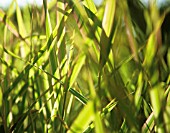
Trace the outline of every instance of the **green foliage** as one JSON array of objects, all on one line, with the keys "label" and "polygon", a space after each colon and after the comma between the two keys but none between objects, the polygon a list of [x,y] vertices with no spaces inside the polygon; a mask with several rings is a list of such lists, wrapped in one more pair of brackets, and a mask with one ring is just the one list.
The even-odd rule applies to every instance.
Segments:
[{"label": "green foliage", "polygon": [[[158,8],[154,4],[150,6],[150,10],[143,8],[140,4],[135,7],[133,1],[123,1],[109,0],[103,1],[102,6],[96,7],[92,0],[79,1],[79,0],[52,1],[48,3],[44,0],[42,8],[35,5],[30,5],[21,9],[14,0],[7,10],[0,9],[0,114],[0,132],[30,132],[50,132],[87,133],[138,132],[160,132],[158,133],[170,132],[170,74],[170,51],[168,39],[161,39],[161,35],[165,35],[160,32],[166,16],[169,12],[169,9],[160,15]],[[138,20],[135,15],[144,12],[142,21]],[[134,13],[139,8],[139,12]]]}]

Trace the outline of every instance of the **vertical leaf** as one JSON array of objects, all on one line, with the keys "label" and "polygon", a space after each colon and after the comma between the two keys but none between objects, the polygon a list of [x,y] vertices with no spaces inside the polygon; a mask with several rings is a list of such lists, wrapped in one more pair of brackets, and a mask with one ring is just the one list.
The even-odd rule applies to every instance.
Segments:
[{"label": "vertical leaf", "polygon": [[146,48],[145,58],[144,61],[144,65],[148,68],[150,68],[152,64],[156,51],[156,39],[154,34],[151,34],[148,41]]},{"label": "vertical leaf", "polygon": [[16,2],[16,10],[17,20],[18,24],[19,32],[22,37],[26,37],[27,35],[27,33],[25,29],[26,29],[23,21],[23,17],[22,17],[20,8]]},{"label": "vertical leaf", "polygon": [[82,67],[85,62],[86,56],[83,54],[81,55],[80,56],[76,62],[76,63],[73,70],[72,74],[70,78],[70,86],[72,86],[76,79]]},{"label": "vertical leaf", "polygon": [[162,108],[163,110],[162,106],[163,108],[162,104],[163,92],[162,85],[160,84],[158,85],[157,85],[152,88],[151,87],[150,94],[151,102],[153,109],[154,116],[156,121],[157,132],[159,133],[163,133],[165,132],[163,122],[163,112]]},{"label": "vertical leaf", "polygon": [[161,111],[161,105],[162,107],[161,102],[161,97],[160,93],[161,89],[160,91],[161,87],[160,89],[161,86],[156,86],[150,90],[151,103],[152,103],[154,115],[157,120],[159,116]]},{"label": "vertical leaf", "polygon": [[95,132],[98,133],[104,133],[103,127],[100,114],[101,113],[97,112],[95,114]]},{"label": "vertical leaf", "polygon": [[114,0],[107,0],[106,3],[105,10],[102,23],[102,32],[100,42],[100,69],[104,66],[108,58],[109,52],[110,54],[110,49],[113,35],[114,31],[113,30],[113,26],[115,11],[116,5],[116,1]]},{"label": "vertical leaf", "polygon": [[56,58],[57,60],[56,56],[55,45],[54,45],[50,48],[51,44],[56,42],[53,42],[52,35],[52,28],[49,14],[47,4],[47,0],[43,0],[43,2],[45,10],[45,19],[46,31],[47,41],[50,40],[48,48],[49,51],[49,47],[51,50],[50,51],[49,60],[52,74],[54,74],[57,68],[57,63]]},{"label": "vertical leaf", "polygon": [[141,106],[141,101],[142,99],[141,95],[142,95],[143,81],[142,82],[143,79],[143,75],[141,71],[138,77],[138,85],[137,89],[135,93],[135,105],[137,108],[139,110]]},{"label": "vertical leaf", "polygon": [[52,28],[49,14],[48,9],[46,9],[46,33],[47,39],[49,39],[52,32]]},{"label": "vertical leaf", "polygon": [[105,10],[102,23],[103,32],[105,32],[106,36],[109,37],[110,36],[113,24],[115,12],[116,4],[116,0],[107,0],[106,3]]}]

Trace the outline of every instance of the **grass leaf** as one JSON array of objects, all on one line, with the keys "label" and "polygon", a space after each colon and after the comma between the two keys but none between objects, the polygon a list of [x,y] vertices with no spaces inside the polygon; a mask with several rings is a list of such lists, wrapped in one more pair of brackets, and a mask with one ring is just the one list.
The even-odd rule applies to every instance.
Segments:
[{"label": "grass leaf", "polygon": [[83,108],[74,122],[71,126],[69,131],[67,132],[70,133],[79,132],[83,132],[87,127],[90,123],[90,122],[94,120],[94,115],[93,102],[89,101],[85,107]]}]

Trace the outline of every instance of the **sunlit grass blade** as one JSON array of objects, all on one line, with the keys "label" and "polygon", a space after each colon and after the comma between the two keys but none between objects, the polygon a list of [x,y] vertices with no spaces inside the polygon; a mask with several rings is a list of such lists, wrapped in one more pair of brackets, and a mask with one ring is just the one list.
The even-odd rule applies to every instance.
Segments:
[{"label": "sunlit grass blade", "polygon": [[73,70],[72,74],[70,78],[70,84],[68,85],[72,86],[76,80],[77,77],[79,73],[85,62],[86,57],[83,53],[81,56],[80,54],[78,59],[79,60],[77,60]]},{"label": "sunlit grass blade", "polygon": [[[102,23],[96,15],[96,14],[92,12],[89,8],[85,7],[85,9],[89,18],[94,22],[94,26],[99,26],[101,29],[102,27]],[[96,27],[92,27],[94,28]]]},{"label": "sunlit grass blade", "polygon": [[84,107],[81,111],[78,116],[75,120],[71,126],[69,131],[67,132],[69,133],[82,132],[87,128],[90,123],[91,122],[93,121],[95,116],[94,115],[94,105],[92,101],[89,101],[85,107],[84,105]]},{"label": "sunlit grass blade", "polygon": [[87,14],[80,1],[76,0],[73,0],[75,7],[76,5],[77,10],[76,10],[78,14],[80,14],[85,22],[89,21],[88,20],[88,18]]},{"label": "sunlit grass blade", "polygon": [[97,14],[97,10],[95,5],[93,1],[91,0],[86,0],[83,2],[84,4],[89,10],[95,14],[96,12]]},{"label": "sunlit grass blade", "polygon": [[138,87],[135,93],[135,105],[138,111],[140,109],[142,100],[142,96],[141,98],[143,85],[142,79],[143,81],[143,76],[142,72],[139,73],[138,82]]},{"label": "sunlit grass blade", "polygon": [[5,52],[10,55],[17,59],[22,60],[23,60],[21,57],[10,51],[5,48],[3,48],[4,52]]},{"label": "sunlit grass blade", "polygon": [[116,5],[116,1],[114,0],[107,0],[106,2],[104,16],[103,15],[103,20],[102,24],[103,32],[105,32],[106,36],[109,37],[110,36],[113,25],[115,12]]},{"label": "sunlit grass blade", "polygon": [[[46,22],[45,20],[46,26],[46,33],[47,39],[49,39],[52,32],[52,28],[49,14],[48,10],[47,5],[43,6],[47,8],[43,9],[45,10],[46,16]],[[46,4],[45,2],[44,4]]]},{"label": "sunlit grass blade", "polygon": [[162,100],[163,92],[162,85],[160,84],[161,85],[157,85],[152,88],[151,88],[150,93],[151,103],[153,108],[153,112],[156,122],[157,130],[158,132],[162,132],[166,131],[164,129],[163,122],[162,124],[163,120],[162,121],[163,116],[162,111],[163,113],[162,106],[162,102],[163,98]]},{"label": "sunlit grass blade", "polygon": [[95,116],[95,123],[94,121],[95,125],[95,132],[98,133],[104,133],[103,125],[102,122],[101,117],[98,111],[97,113],[96,111]]},{"label": "sunlit grass blade", "polygon": [[[96,117],[100,117],[102,118],[99,118],[99,121],[98,118],[96,118],[98,119],[96,120],[101,122],[98,122],[97,126],[100,126],[98,125],[102,126],[100,125],[102,123],[99,123],[104,121],[102,120],[106,118],[104,117],[111,112],[114,108],[115,106],[116,108],[117,102],[114,98],[113,100],[106,105],[107,106],[103,108],[102,111],[96,112],[95,115],[99,113],[101,115]],[[92,122],[84,132],[85,133],[90,133],[95,127],[94,121],[93,124]],[[103,127],[101,127],[95,130],[97,131],[98,129],[102,128],[101,131],[104,130]]]},{"label": "sunlit grass blade", "polygon": [[157,86],[153,88],[152,88],[150,92],[151,100],[154,112],[155,117],[157,120],[161,111],[161,105],[160,92],[157,90],[162,89],[160,87],[162,86]]},{"label": "sunlit grass blade", "polygon": [[7,12],[8,17],[12,17],[14,15],[15,11],[15,1],[13,0],[11,3]]},{"label": "sunlit grass blade", "polygon": [[[47,1],[45,0],[43,2],[44,6],[45,10],[44,8],[45,12],[45,18],[46,30],[47,42],[49,39],[51,40],[52,41],[48,44],[50,44],[48,47],[48,51],[50,47],[53,41],[53,40],[50,39],[52,37],[50,37],[52,34],[52,28],[49,14],[47,5]],[[56,58],[57,60],[55,52],[55,46],[54,44],[50,51],[49,56],[50,65],[52,74],[54,74],[57,68],[57,63]]]},{"label": "sunlit grass blade", "polygon": [[26,38],[27,34],[25,26],[23,21],[23,17],[22,17],[20,8],[17,3],[16,1],[16,11],[17,19],[19,30],[20,35],[24,38],[25,36]]},{"label": "sunlit grass blade", "polygon": [[142,128],[142,132],[144,133],[148,133],[151,132],[154,126],[154,116],[153,112],[152,112],[144,124]]},{"label": "sunlit grass blade", "polygon": [[151,65],[153,61],[155,55],[156,49],[156,39],[154,34],[151,34],[149,38],[148,43],[146,47],[146,51],[145,55],[144,64],[147,68],[151,67]]},{"label": "sunlit grass blade", "polygon": [[108,56],[110,52],[111,45],[112,39],[114,33],[113,26],[115,11],[116,5],[116,1],[114,0],[107,0],[106,2],[104,16],[103,15],[102,28],[102,32],[100,40],[100,69],[104,66],[107,60]]}]

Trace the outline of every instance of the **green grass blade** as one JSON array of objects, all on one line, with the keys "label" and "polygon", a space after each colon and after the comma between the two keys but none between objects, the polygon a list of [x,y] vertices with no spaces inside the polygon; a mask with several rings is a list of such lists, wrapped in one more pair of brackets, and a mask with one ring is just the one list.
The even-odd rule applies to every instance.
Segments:
[{"label": "green grass blade", "polygon": [[68,85],[72,86],[76,80],[77,77],[79,73],[85,62],[86,56],[83,54],[79,55],[79,56],[78,60],[77,60],[71,75],[70,80],[70,84]]},{"label": "green grass blade", "polygon": [[86,104],[87,104],[88,101],[87,98],[86,98],[81,94],[72,88],[71,89],[70,87],[69,92],[77,98],[81,103]]},{"label": "green grass blade", "polygon": [[3,22],[13,34],[17,37],[19,37],[19,34],[17,29],[13,23],[9,20],[7,16],[2,9],[1,11],[0,9],[0,22]]},{"label": "green grass blade", "polygon": [[154,126],[154,116],[153,112],[152,112],[144,124],[142,128],[142,132],[144,133],[148,133],[151,132]]},{"label": "green grass blade", "polygon": [[27,33],[25,29],[26,29],[23,21],[23,17],[22,17],[20,8],[16,2],[16,11],[18,26],[19,28],[19,32],[22,37],[26,37],[27,35]]},{"label": "green grass blade", "polygon": [[161,132],[165,132],[164,126],[163,123],[163,119],[162,121],[163,117],[162,102],[163,98],[162,100],[163,96],[163,92],[162,85],[160,84],[158,85],[157,85],[152,88],[151,87],[150,94],[151,102],[153,109],[153,111],[156,122],[157,131],[161,133]]},{"label": "green grass blade", "polygon": [[135,105],[138,111],[140,109],[142,100],[142,96],[141,98],[142,92],[143,84],[142,80],[143,82],[143,76],[142,72],[139,73],[138,82],[138,87],[135,93]]},{"label": "green grass blade", "polygon": [[97,11],[96,7],[93,1],[91,0],[85,0],[84,3],[84,4],[91,12],[95,14]]},{"label": "green grass blade", "polygon": [[94,115],[94,105],[92,101],[89,101],[85,107],[83,108],[74,122],[71,126],[69,131],[67,132],[69,133],[82,132],[87,128],[91,121],[93,121],[95,116]]},{"label": "green grass blade", "polygon": [[110,36],[113,24],[115,12],[116,5],[116,1],[114,0],[107,0],[106,2],[104,15],[103,18],[102,26],[103,28],[103,32],[105,32],[106,36],[109,37]]},{"label": "green grass blade", "polygon": [[51,70],[52,74],[54,74],[57,68],[57,63],[56,59],[57,59],[56,55],[55,51],[56,53],[55,46],[54,48],[55,45],[52,46],[54,47],[51,47],[51,48],[49,47],[52,45],[50,44],[55,43],[55,41],[53,42],[53,40],[51,39],[50,38],[51,38],[52,32],[52,28],[49,14],[47,6],[47,1],[45,0],[43,0],[44,7],[45,9],[44,8],[45,12],[45,17],[46,31],[47,40],[49,40],[50,39],[51,43],[50,41],[49,43],[50,45],[48,47],[48,51],[49,49],[49,48],[52,49],[50,51],[49,59],[50,63]]},{"label": "green grass blade", "polygon": [[161,109],[161,102],[159,89],[160,85],[159,87],[157,86],[155,87],[152,89],[151,89],[150,93],[152,105],[153,106],[154,114],[156,118],[157,119],[158,119]]},{"label": "green grass blade", "polygon": [[95,125],[95,132],[98,133],[104,133],[103,125],[102,122],[101,117],[98,111],[97,113],[96,111],[95,116],[95,123],[94,121]]},{"label": "green grass blade", "polygon": [[116,1],[114,0],[107,0],[106,2],[104,16],[103,15],[102,28],[102,32],[100,42],[100,69],[104,66],[108,58],[110,51],[112,39],[114,33],[113,26],[115,11],[116,5]]},{"label": "green grass blade", "polygon": [[21,57],[10,51],[5,48],[3,48],[4,52],[5,52],[15,58],[21,60],[23,60]]},{"label": "green grass blade", "polygon": [[46,10],[46,19],[45,24],[46,22],[46,33],[47,39],[49,39],[52,32],[52,28],[49,14],[47,7],[45,10]]},{"label": "green grass blade", "polygon": [[88,22],[88,18],[87,14],[80,1],[76,0],[73,0],[73,2],[75,6],[77,9],[78,14],[80,14],[85,22]]},{"label": "green grass blade", "polygon": [[146,47],[146,51],[145,55],[144,64],[147,68],[150,68],[152,64],[156,51],[156,46],[155,48],[156,44],[156,39],[154,34],[151,34],[149,38],[148,43]]}]

